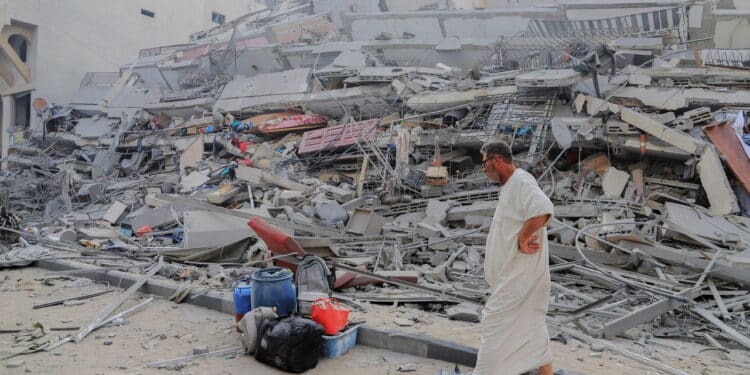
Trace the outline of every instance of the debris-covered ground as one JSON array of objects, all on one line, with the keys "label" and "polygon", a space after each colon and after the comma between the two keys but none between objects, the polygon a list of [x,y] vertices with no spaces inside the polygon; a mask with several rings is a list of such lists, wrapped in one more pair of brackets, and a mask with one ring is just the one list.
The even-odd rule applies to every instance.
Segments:
[{"label": "debris-covered ground", "polygon": [[[554,34],[535,20],[527,30],[485,46],[479,59],[467,51],[444,64],[442,52],[461,50],[460,38],[409,55],[412,37],[381,30],[367,43],[335,25],[338,14],[320,13],[307,1],[285,1],[276,6],[193,36],[187,45],[148,49],[118,74],[88,73],[70,104],[36,108],[44,126],[13,147],[2,179],[4,208],[0,213],[1,267],[12,267],[47,258],[50,263],[68,258],[108,270],[124,270],[177,282],[184,288],[176,303],[211,290],[230,291],[233,281],[294,255],[314,254],[326,260],[335,273],[334,298],[370,307],[360,320],[477,346],[481,305],[488,292],[483,276],[483,250],[499,191],[481,172],[479,147],[489,139],[505,140],[513,147],[517,164],[532,173],[555,204],[555,219],[548,230],[553,287],[547,324],[556,339],[555,358],[562,368],[587,373],[672,373],[740,374],[750,372],[750,326],[746,318],[750,303],[750,51],[689,50],[679,22],[669,21],[649,30],[612,17],[593,29],[568,28]],[[121,370],[132,373],[148,362],[184,355],[193,345],[185,332],[162,332],[133,315],[131,327],[102,328],[102,343],[112,332],[120,350],[130,352],[122,337],[145,340],[149,334],[167,334],[158,354],[136,350]],[[185,319],[203,323],[199,334],[214,345],[236,343],[227,315],[158,301],[139,314],[169,316],[176,328]],[[29,329],[38,315],[24,315],[49,287],[32,282],[36,299],[14,295],[13,311],[2,311],[4,325]],[[34,371],[54,371],[46,361],[18,355]],[[12,291],[17,280],[33,280],[8,271],[3,289]],[[349,358],[370,358],[391,355],[358,348]],[[45,354],[74,353],[69,344]],[[91,307],[93,300],[80,307],[62,306],[70,313]],[[107,363],[101,372],[118,371],[119,362]],[[122,292],[118,290],[95,300],[104,303]],[[223,363],[228,372],[240,371],[236,362]],[[85,325],[96,315],[70,321]],[[84,345],[105,345],[89,336]],[[319,368],[334,371],[334,359]],[[64,324],[57,316],[48,325]]]},{"label": "debris-covered ground", "polygon": [[[67,374],[161,374],[167,370],[187,374],[233,374],[248,373],[283,374],[247,356],[234,353],[161,364],[162,368],[149,368],[144,365],[193,355],[204,351],[213,352],[224,349],[241,347],[232,319],[229,315],[188,304],[177,305],[164,299],[156,299],[144,310],[111,326],[102,328],[80,343],[67,345],[49,353],[41,353],[31,356],[19,356],[4,362],[2,374],[44,373]],[[55,336],[63,336],[71,332],[56,329],[84,325],[105,305],[114,301],[115,294],[102,295],[91,301],[82,301],[80,305],[60,306],[53,308],[32,309],[37,301],[67,298],[83,293],[106,289],[106,284],[93,284],[81,278],[59,279],[46,283],[39,282],[50,272],[35,268],[29,268],[5,273],[10,277],[0,286],[5,302],[0,308],[3,319],[3,332],[0,347],[11,348],[13,334],[5,333],[6,326],[10,330],[23,330],[31,328],[36,322],[45,322]],[[352,372],[369,375],[396,374],[400,368],[414,367],[421,374],[434,374],[437,370],[451,367],[450,363],[422,358],[359,345],[346,355],[346,360],[323,359],[311,374],[326,374]],[[137,295],[127,303],[128,307],[144,300],[148,295]]]}]

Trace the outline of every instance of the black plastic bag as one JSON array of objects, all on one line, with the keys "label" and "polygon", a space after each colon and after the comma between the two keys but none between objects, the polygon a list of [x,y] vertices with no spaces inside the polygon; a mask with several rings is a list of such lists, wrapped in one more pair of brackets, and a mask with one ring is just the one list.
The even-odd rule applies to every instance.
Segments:
[{"label": "black plastic bag", "polygon": [[261,324],[256,343],[255,358],[259,361],[288,372],[300,373],[316,367],[323,348],[323,338],[324,328],[313,320],[295,316],[291,316],[279,319],[265,319]]}]

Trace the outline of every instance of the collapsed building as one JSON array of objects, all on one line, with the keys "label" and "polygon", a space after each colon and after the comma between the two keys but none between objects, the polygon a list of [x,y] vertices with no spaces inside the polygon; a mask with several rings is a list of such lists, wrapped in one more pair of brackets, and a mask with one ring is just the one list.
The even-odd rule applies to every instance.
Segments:
[{"label": "collapsed building", "polygon": [[[713,2],[675,1],[640,2],[604,19],[596,2],[562,2],[556,6],[518,9],[387,11],[379,1],[286,1],[194,35],[184,44],[146,49],[115,73],[88,73],[68,105],[34,102],[41,124],[2,161],[9,166],[2,180],[6,210],[24,221],[4,230],[23,245],[6,245],[15,256],[35,247],[89,253],[92,248],[131,259],[162,255],[172,262],[159,273],[200,289],[207,262],[222,265],[222,285],[278,255],[312,253],[336,263],[336,289],[338,298],[379,303],[442,304],[446,315],[478,322],[480,303],[487,294],[482,265],[486,233],[495,209],[498,191],[481,172],[479,147],[488,140],[504,140],[513,148],[516,163],[533,174],[555,204],[555,220],[549,229],[552,277],[551,327],[574,337],[612,338],[647,322],[663,321],[653,336],[687,338],[714,337],[727,346],[750,348],[749,328],[745,320],[750,280],[750,49],[721,47],[723,23],[747,21],[747,11],[718,9]],[[295,245],[273,243],[246,222],[255,217],[291,238]],[[371,287],[385,282],[398,288]]]}]

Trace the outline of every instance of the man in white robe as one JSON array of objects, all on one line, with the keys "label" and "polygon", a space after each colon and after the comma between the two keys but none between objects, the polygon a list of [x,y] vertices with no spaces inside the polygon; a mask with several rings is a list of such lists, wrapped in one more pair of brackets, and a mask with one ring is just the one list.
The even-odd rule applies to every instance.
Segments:
[{"label": "man in white robe", "polygon": [[545,320],[548,307],[551,283],[549,270],[546,226],[553,216],[553,204],[538,186],[535,178],[525,171],[514,166],[510,147],[502,142],[490,142],[482,148],[484,171],[491,180],[502,183],[496,210],[487,240],[484,265],[485,277],[492,292],[483,310],[481,342],[474,374],[481,375],[515,375],[538,369],[540,375],[553,375],[551,348]]}]

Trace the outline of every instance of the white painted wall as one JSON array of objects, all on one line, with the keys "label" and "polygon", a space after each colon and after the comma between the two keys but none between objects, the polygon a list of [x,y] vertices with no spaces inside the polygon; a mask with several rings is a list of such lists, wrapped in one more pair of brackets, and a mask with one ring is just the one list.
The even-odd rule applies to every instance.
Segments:
[{"label": "white painted wall", "polygon": [[747,37],[750,35],[750,16],[745,17],[738,17],[733,19],[717,20],[715,28],[714,41],[714,48],[750,48],[750,38]]},{"label": "white painted wall", "polygon": [[414,11],[425,6],[429,6],[434,4],[437,5],[437,9],[450,9],[450,2],[447,0],[386,0],[386,4],[390,12]]},{"label": "white painted wall", "polygon": [[[211,11],[216,11],[226,16],[226,22],[261,7],[252,0],[54,0],[7,0],[6,20],[10,19],[36,25],[36,36],[32,48],[35,52],[35,68],[32,73],[35,90],[31,97],[42,97],[51,102],[66,103],[75,91],[87,71],[117,71],[120,66],[136,59],[140,49],[165,45],[185,43],[189,40],[189,34],[216,25],[211,22]],[[141,14],[141,8],[155,12],[155,17],[151,18]]]}]

